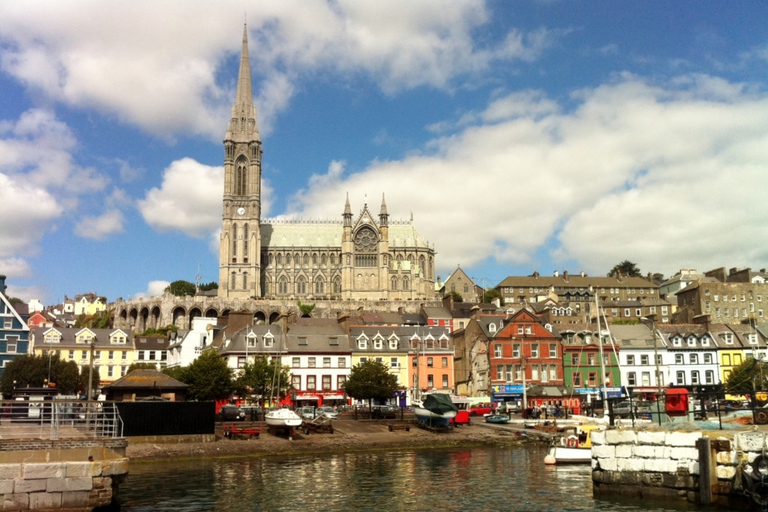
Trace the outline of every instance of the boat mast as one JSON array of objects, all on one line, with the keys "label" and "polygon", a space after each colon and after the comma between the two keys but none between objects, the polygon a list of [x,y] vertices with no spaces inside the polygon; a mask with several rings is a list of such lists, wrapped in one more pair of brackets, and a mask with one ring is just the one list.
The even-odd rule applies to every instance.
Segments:
[{"label": "boat mast", "polygon": [[599,351],[601,374],[600,376],[602,385],[602,393],[601,395],[604,402],[604,411],[605,409],[605,401],[607,397],[605,381],[605,367],[604,363],[603,352],[602,335],[600,327],[600,316],[599,299],[596,290],[595,293],[596,315],[597,328]]}]

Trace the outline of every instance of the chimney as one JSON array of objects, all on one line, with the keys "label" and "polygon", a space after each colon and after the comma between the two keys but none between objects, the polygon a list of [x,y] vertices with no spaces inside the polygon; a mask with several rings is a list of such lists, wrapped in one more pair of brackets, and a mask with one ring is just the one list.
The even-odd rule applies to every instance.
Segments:
[{"label": "chimney", "polygon": [[568,276],[569,278],[568,271],[566,270],[564,270],[563,274],[563,278],[565,282],[568,282]]},{"label": "chimney", "polygon": [[7,288],[5,284],[6,276],[4,275],[0,275],[0,294],[5,294]]},{"label": "chimney", "polygon": [[559,271],[555,270],[553,274],[553,277],[559,277]]},{"label": "chimney", "polygon": [[533,276],[536,279],[538,279],[540,274],[539,275],[538,271],[534,271]]}]

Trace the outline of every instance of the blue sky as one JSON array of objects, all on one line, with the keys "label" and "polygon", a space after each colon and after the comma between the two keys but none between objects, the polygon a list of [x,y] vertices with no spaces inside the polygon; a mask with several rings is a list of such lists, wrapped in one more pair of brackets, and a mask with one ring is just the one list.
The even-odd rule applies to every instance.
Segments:
[{"label": "blue sky", "polygon": [[637,263],[641,270],[672,275],[681,268],[768,267],[768,4],[763,1],[726,2],[420,1],[279,1],[251,2],[0,2],[0,266],[11,295],[53,304],[80,293],[95,292],[111,300],[157,294],[171,280],[218,281],[218,231],[221,219],[223,139],[234,94],[243,24],[247,20],[254,91],[263,143],[264,217],[340,219],[347,192],[355,213],[368,201],[376,209],[385,193],[391,220],[410,218],[436,249],[438,271],[444,279],[459,265],[482,285],[494,286],[506,276],[567,270],[601,276],[625,258]]}]

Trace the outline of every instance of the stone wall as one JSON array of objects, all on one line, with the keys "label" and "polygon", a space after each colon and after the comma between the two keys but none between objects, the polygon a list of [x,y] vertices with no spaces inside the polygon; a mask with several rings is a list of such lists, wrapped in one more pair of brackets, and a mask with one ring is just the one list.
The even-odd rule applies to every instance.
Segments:
[{"label": "stone wall", "polygon": [[[750,484],[752,472],[751,463],[768,448],[765,432],[705,432],[608,430],[592,433],[592,467],[593,491],[595,495],[616,494],[641,498],[653,498],[686,500],[693,503],[709,503],[726,507],[744,506],[754,494],[755,484]],[[701,446],[708,447],[702,453]]]},{"label": "stone wall", "polygon": [[0,463],[0,495],[2,499],[2,510],[53,512],[86,511],[96,507],[109,505],[115,496],[119,485],[125,478],[128,472],[128,460],[124,455],[125,439],[96,440],[68,440],[64,441],[34,440],[18,440],[2,441]]}]

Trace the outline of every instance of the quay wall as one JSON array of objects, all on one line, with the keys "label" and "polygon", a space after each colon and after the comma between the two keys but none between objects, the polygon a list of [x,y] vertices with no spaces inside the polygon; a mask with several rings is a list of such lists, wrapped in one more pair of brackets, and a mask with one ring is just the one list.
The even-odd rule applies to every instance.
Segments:
[{"label": "quay wall", "polygon": [[768,483],[763,487],[752,465],[768,451],[767,432],[650,431],[623,429],[592,432],[592,469],[593,491],[595,495],[618,495],[657,499],[674,499],[699,504],[742,508],[751,503],[765,506],[768,502]]},{"label": "quay wall", "polygon": [[125,455],[126,439],[77,439],[55,440],[33,439],[0,440],[0,495],[2,499],[1,510],[48,512],[85,512],[97,507],[109,505],[116,497],[119,484],[123,482],[128,473],[129,460]]}]

